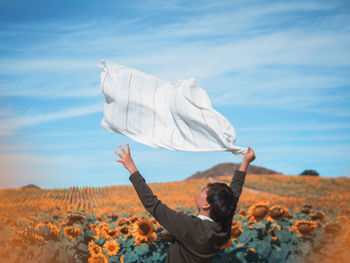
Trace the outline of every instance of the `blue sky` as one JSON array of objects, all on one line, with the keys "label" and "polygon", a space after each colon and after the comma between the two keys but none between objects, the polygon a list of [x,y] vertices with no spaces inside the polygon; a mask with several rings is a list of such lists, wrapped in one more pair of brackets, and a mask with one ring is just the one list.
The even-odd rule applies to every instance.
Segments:
[{"label": "blue sky", "polygon": [[1,0],[0,5],[0,160],[1,169],[0,187],[16,187],[32,183],[44,188],[79,186],[100,186],[130,183],[128,173],[116,159],[114,152],[118,144],[129,142],[135,163],[148,182],[162,182],[183,180],[194,173],[224,162],[241,163],[241,158],[226,152],[177,152],[149,147],[133,141],[122,135],[105,131],[100,123],[103,117],[104,97],[99,88],[100,76],[99,61],[105,59],[143,71],[167,81],[193,77],[208,94],[214,108],[226,117],[236,129],[236,145],[243,147],[253,147],[257,157],[253,164],[295,176],[305,169],[315,169],[324,177],[350,176],[350,5],[348,1],[76,1],[33,1]]}]

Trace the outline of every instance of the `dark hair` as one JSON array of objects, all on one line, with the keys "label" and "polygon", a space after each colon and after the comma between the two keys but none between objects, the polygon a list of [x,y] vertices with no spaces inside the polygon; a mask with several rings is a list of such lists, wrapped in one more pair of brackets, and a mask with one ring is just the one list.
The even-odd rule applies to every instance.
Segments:
[{"label": "dark hair", "polygon": [[236,208],[237,203],[236,202],[233,191],[229,186],[224,183],[208,183],[207,186],[207,201],[210,205],[210,217],[216,222],[224,222],[228,218],[234,215]]}]

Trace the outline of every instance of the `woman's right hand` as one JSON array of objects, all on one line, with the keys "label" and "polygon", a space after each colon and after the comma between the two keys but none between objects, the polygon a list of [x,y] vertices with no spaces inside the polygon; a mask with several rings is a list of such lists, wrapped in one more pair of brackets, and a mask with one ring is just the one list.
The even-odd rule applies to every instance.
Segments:
[{"label": "woman's right hand", "polygon": [[243,158],[243,160],[249,163],[255,160],[256,157],[254,152],[253,149],[252,150],[249,146],[248,149],[246,153]]}]

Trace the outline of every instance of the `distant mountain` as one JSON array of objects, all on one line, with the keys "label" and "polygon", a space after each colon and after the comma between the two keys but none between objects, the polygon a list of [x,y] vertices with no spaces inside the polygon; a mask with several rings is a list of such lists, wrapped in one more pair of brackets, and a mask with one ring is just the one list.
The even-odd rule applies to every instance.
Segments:
[{"label": "distant mountain", "polygon": [[[222,163],[217,165],[216,165],[209,169],[201,172],[197,172],[189,177],[184,180],[186,180],[190,179],[205,178],[223,176],[233,176],[234,172],[237,168],[237,171],[242,163]],[[247,174],[283,174],[281,173],[273,170],[258,166],[253,165],[249,165],[248,169],[247,170]]]},{"label": "distant mountain", "polygon": [[33,188],[42,189],[40,187],[34,184],[30,184],[26,185],[20,188]]}]

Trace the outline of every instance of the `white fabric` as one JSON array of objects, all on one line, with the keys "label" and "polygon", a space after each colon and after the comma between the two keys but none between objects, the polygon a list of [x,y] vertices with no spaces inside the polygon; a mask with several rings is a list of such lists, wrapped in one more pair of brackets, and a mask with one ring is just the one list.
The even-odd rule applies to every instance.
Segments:
[{"label": "white fabric", "polygon": [[196,216],[203,220],[208,220],[214,222],[214,220],[209,217],[202,215],[198,215]]},{"label": "white fabric", "polygon": [[102,70],[101,77],[101,90],[105,97],[104,116],[101,124],[106,130],[123,134],[138,142],[157,148],[165,148],[170,150],[202,152],[209,151],[231,151],[241,158],[246,152],[248,148],[242,148],[235,145],[236,135],[235,129],[226,118],[212,108],[210,100],[207,94],[196,82],[193,78],[185,80],[183,79],[172,82],[164,81],[143,72],[107,61],[101,61],[99,65]]}]

